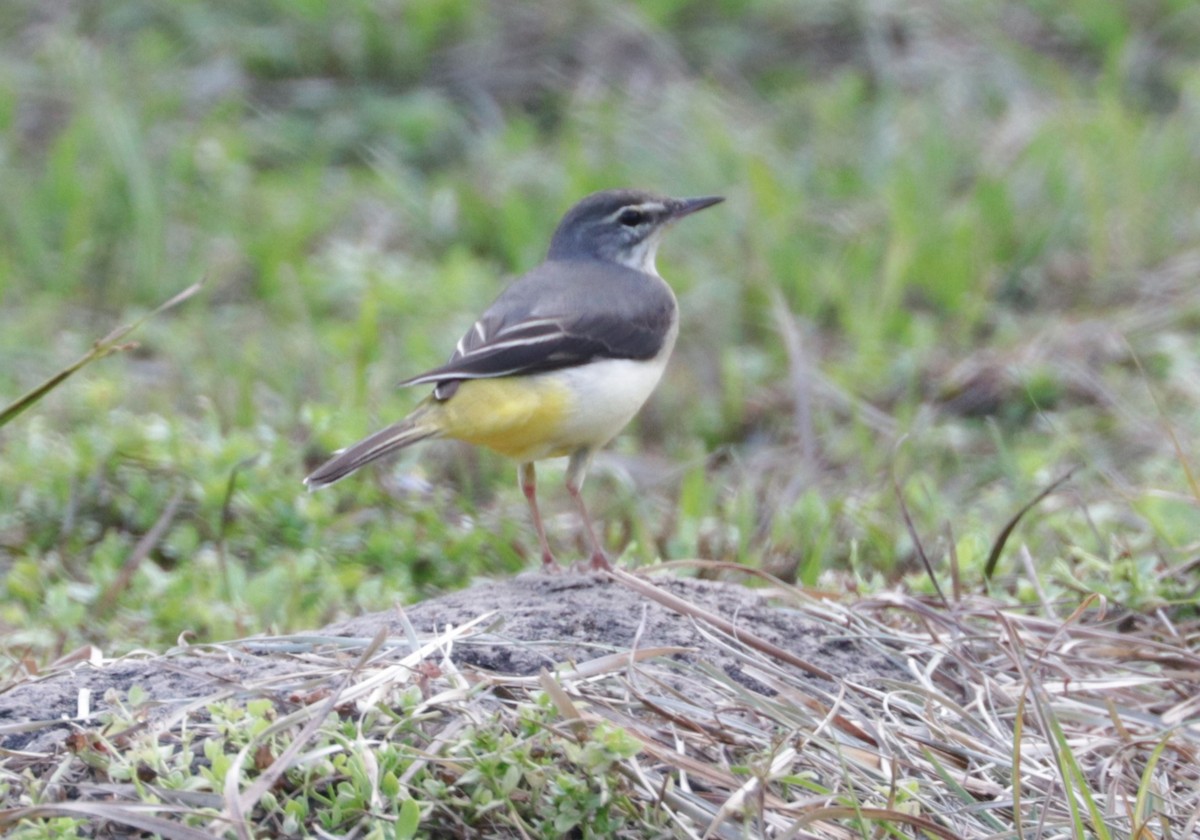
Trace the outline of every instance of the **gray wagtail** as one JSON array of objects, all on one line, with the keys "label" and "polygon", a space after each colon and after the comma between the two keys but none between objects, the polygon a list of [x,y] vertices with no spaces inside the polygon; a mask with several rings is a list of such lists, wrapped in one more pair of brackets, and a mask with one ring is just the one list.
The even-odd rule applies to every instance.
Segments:
[{"label": "gray wagtail", "polygon": [[577,506],[592,547],[591,567],[611,568],[597,538],[580,491],[594,453],[615,437],[640,409],[659,382],[678,333],[678,309],[673,291],[657,272],[654,259],[663,234],[673,221],[723,201],[721,197],[674,199],[636,190],[607,190],[586,197],[567,212],[552,237],[546,260],[507,287],[459,341],[447,363],[400,383],[404,385],[434,384],[433,392],[405,418],[338,453],[304,480],[311,490],[332,484],[379,457],[428,438],[450,438],[484,446],[519,461],[519,483],[528,501],[546,567],[555,563],[537,505],[534,461],[569,455],[565,486]]}]

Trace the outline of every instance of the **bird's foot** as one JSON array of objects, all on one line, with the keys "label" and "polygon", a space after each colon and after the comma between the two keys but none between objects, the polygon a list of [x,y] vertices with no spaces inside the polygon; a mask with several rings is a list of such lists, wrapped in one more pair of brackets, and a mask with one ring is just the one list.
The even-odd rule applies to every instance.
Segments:
[{"label": "bird's foot", "polygon": [[542,561],[541,572],[548,574],[559,574],[562,570],[562,566],[548,550],[543,552],[542,557]]},{"label": "bird's foot", "polygon": [[591,557],[589,563],[590,569],[594,571],[612,571],[612,565],[606,556],[601,551],[595,551]]}]

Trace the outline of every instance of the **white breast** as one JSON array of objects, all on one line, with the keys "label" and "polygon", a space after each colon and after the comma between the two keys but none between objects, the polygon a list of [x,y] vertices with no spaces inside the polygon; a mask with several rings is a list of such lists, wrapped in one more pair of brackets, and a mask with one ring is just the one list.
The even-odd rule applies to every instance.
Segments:
[{"label": "white breast", "polygon": [[653,359],[644,361],[617,359],[597,360],[583,366],[564,369],[549,374],[565,384],[574,395],[573,407],[560,427],[557,441],[562,447],[577,448],[582,446],[601,447],[617,435],[643,406],[660,381],[676,339],[677,327],[673,325],[659,354]]}]

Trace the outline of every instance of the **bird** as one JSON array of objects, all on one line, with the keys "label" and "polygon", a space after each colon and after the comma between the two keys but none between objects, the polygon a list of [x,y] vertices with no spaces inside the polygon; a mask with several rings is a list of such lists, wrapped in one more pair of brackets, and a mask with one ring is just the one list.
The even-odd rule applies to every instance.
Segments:
[{"label": "bird", "polygon": [[665,232],[674,222],[725,200],[719,196],[678,199],[636,189],[610,189],[588,195],[568,210],[555,229],[544,261],[508,285],[459,340],[447,362],[401,382],[399,386],[433,385],[432,392],[401,420],[341,450],[303,480],[310,490],[326,487],[384,456],[424,440],[446,438],[483,446],[517,461],[519,485],[528,503],[545,570],[557,568],[538,506],[535,461],[567,456],[565,484],[589,540],[591,569],[611,570],[581,494],[592,457],[628,424],[659,384],[679,330],[678,304],[671,288],[656,270],[656,253]]}]

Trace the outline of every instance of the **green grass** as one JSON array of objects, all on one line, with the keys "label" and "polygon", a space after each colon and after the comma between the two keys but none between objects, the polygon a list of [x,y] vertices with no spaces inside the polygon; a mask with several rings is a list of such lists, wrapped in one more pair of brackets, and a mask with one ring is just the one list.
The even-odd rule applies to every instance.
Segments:
[{"label": "green grass", "polygon": [[[1190,605],[1196,584],[1186,565],[1200,527],[1195,487],[1200,305],[1195,289],[1200,111],[1200,17],[1191,3],[936,3],[937,15],[833,2],[799,5],[660,2],[526,11],[458,2],[325,4],[149,3],[132,1],[45,12],[34,2],[8,4],[0,19],[0,149],[6,198],[0,211],[0,396],[21,394],[84,353],[92,341],[201,278],[203,294],[140,328],[138,349],[92,366],[0,433],[0,622],[6,671],[94,642],[110,653],[167,644],[187,630],[203,640],[298,628],[462,585],[479,572],[512,572],[536,561],[511,464],[452,445],[431,445],[316,496],[305,495],[299,479],[325,454],[401,414],[418,399],[393,383],[439,361],[507,277],[537,263],[560,213],[585,192],[622,183],[730,199],[671,234],[659,266],[678,291],[685,319],[676,358],[657,397],[598,467],[586,490],[611,548],[632,563],[699,556],[763,567],[806,585],[869,591],[892,584],[931,589],[899,510],[894,478],[945,588],[953,564],[965,587],[982,589],[982,568],[1002,523],[1070,466],[1080,471],[1018,526],[991,588],[1019,600],[1079,598],[1093,591],[1134,610]],[[578,538],[553,471],[544,482],[555,542],[574,553]],[[161,538],[132,569],[135,548],[177,492],[180,501]],[[779,331],[781,315],[795,322],[806,369],[795,371]],[[810,420],[797,421],[796,394],[810,401]]]}]

